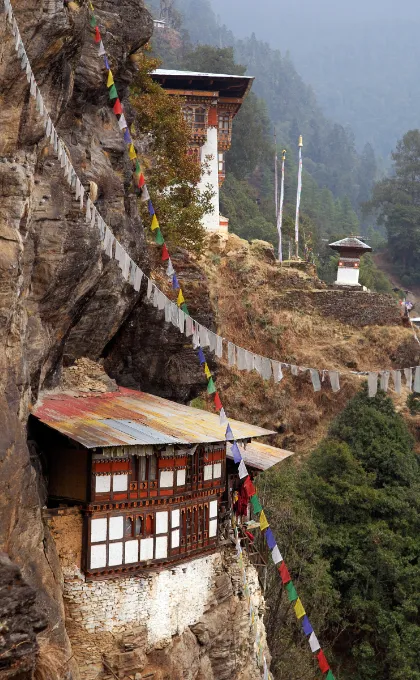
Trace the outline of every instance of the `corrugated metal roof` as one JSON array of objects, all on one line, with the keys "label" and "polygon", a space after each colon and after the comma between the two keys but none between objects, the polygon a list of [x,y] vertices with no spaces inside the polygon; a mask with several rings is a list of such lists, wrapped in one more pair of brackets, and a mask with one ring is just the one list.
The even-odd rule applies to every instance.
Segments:
[{"label": "corrugated metal roof", "polygon": [[[120,387],[117,391],[95,395],[84,393],[71,394],[61,393],[44,393],[31,413],[42,422],[88,448],[130,445],[210,443],[224,441],[225,427],[220,425],[218,415],[203,410],[190,407],[148,394]],[[235,436],[238,440],[273,434],[272,432],[259,427],[234,420],[229,420]]]},{"label": "corrugated metal roof", "polygon": [[226,74],[220,73],[211,73],[201,72],[187,71],[167,69],[157,69],[152,72],[152,75],[170,76],[193,77],[225,78],[232,79],[239,79],[252,80],[255,78],[251,76],[241,75]]},{"label": "corrugated metal roof", "polygon": [[[268,445],[269,444],[253,441],[247,444],[246,448],[239,446],[240,451],[246,465],[262,471],[270,468],[282,461],[293,455],[293,452]],[[231,448],[228,444],[226,457],[233,460],[233,456],[230,451]]]}]

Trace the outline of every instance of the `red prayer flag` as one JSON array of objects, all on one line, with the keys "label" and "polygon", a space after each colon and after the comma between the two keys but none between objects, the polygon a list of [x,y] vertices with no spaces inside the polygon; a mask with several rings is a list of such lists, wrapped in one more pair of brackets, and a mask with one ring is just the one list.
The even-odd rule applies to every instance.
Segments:
[{"label": "red prayer flag", "polygon": [[113,107],[113,110],[116,115],[121,115],[122,113],[122,109],[120,101],[118,97]]},{"label": "red prayer flag", "polygon": [[317,656],[319,667],[321,671],[321,672],[326,673],[330,668],[328,662],[322,649],[318,652]]},{"label": "red prayer flag", "polygon": [[289,573],[288,569],[284,561],[282,561],[278,569],[281,577],[282,579],[283,584],[285,584],[291,581],[291,577]]},{"label": "red prayer flag", "polygon": [[141,188],[145,185],[145,179],[143,173],[140,173],[139,179],[138,182],[138,187]]},{"label": "red prayer flag", "polygon": [[223,407],[219,395],[217,391],[214,398],[214,403],[217,410],[221,410]]},{"label": "red prayer flag", "polygon": [[247,493],[249,498],[256,494],[256,490],[250,477],[249,476],[245,479],[244,483],[244,487]]},{"label": "red prayer flag", "polygon": [[162,249],[162,261],[165,261],[169,259],[169,253],[165,243],[164,242]]},{"label": "red prayer flag", "polygon": [[97,27],[96,25],[95,30],[95,41],[96,43],[100,43],[101,39],[101,36],[98,25]]}]

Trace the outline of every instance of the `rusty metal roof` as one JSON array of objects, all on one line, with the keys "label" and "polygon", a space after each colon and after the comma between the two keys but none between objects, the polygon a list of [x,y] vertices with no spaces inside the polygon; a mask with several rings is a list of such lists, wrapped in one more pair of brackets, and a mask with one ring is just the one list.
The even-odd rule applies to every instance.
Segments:
[{"label": "rusty metal roof", "polygon": [[[141,392],[119,387],[117,391],[98,394],[84,393],[70,394],[49,392],[41,396],[32,413],[40,421],[88,448],[134,445],[167,444],[185,444],[210,443],[224,441],[226,426],[220,426],[218,415]],[[229,420],[235,437],[240,440],[272,434],[272,432],[259,427],[234,420]]]},{"label": "rusty metal roof", "polygon": [[[253,468],[263,471],[268,469],[291,456],[294,455],[293,452],[268,445],[269,444],[253,441],[246,445],[246,448],[239,446],[240,451],[246,465]],[[230,445],[228,445],[226,454],[228,459],[233,459]]]}]

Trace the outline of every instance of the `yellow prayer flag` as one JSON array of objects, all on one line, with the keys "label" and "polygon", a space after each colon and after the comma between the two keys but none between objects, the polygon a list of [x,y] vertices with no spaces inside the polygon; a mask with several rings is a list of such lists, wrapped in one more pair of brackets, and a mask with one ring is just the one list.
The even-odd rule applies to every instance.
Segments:
[{"label": "yellow prayer flag", "polygon": [[109,70],[108,75],[107,84],[107,88],[110,88],[114,83],[113,75],[111,70]]},{"label": "yellow prayer flag", "polygon": [[208,366],[206,362],[204,366],[204,371],[207,378],[209,379],[212,375]]},{"label": "yellow prayer flag", "polygon": [[159,223],[155,214],[154,214],[152,218],[151,226],[151,230],[154,230],[159,228]]},{"label": "yellow prayer flag", "polygon": [[299,597],[295,603],[294,608],[297,619],[301,619],[306,613],[301,601]]},{"label": "yellow prayer flag", "polygon": [[136,151],[133,144],[131,142],[129,149],[129,157],[132,161],[133,160],[137,157]]},{"label": "yellow prayer flag", "polygon": [[185,301],[182,291],[180,288],[177,300],[177,305],[180,307]]},{"label": "yellow prayer flag", "polygon": [[261,531],[267,529],[269,526],[269,524],[265,515],[265,514],[263,509],[260,515],[260,527]]}]

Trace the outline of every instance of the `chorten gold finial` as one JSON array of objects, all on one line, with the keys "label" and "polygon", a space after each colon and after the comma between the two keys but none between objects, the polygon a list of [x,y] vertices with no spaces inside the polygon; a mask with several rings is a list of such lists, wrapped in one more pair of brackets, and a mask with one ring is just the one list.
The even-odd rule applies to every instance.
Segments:
[{"label": "chorten gold finial", "polygon": [[298,145],[299,147],[303,147],[303,138],[301,134],[299,137],[299,141]]}]

